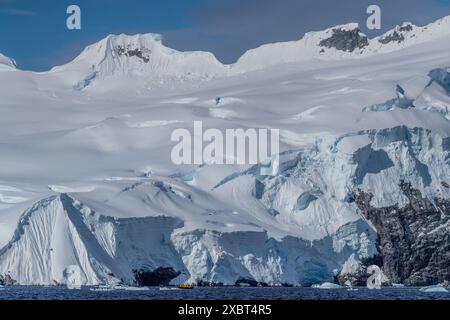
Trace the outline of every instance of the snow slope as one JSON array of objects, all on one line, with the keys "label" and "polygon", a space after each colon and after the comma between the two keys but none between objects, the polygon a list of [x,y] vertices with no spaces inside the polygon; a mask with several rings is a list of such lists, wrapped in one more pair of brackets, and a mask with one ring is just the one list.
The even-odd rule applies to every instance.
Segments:
[{"label": "snow slope", "polygon": [[[378,239],[380,233],[362,212],[358,197],[363,193],[371,194],[370,205],[374,208],[405,208],[410,200],[401,184],[408,183],[433,205],[436,199],[450,200],[450,129],[448,113],[449,99],[450,36],[447,17],[424,28],[405,24],[376,39],[366,39],[354,23],[308,34],[300,41],[268,45],[249,51],[235,65],[223,66],[210,53],[198,52],[183,53],[165,47],[158,35],[110,36],[87,48],[72,62],[43,73],[11,71],[11,65],[0,70],[0,154],[0,275],[9,275],[20,284],[64,284],[66,268],[79,267],[82,284],[115,283],[159,284],[203,281],[230,284],[238,282],[307,285],[329,282],[343,269],[343,274],[355,272],[367,261],[379,255]],[[260,175],[261,165],[174,165],[170,158],[172,148],[171,133],[178,128],[193,129],[193,123],[200,120],[206,128],[280,128],[280,173],[274,177]],[[441,230],[449,227],[444,224],[432,227]]]}]

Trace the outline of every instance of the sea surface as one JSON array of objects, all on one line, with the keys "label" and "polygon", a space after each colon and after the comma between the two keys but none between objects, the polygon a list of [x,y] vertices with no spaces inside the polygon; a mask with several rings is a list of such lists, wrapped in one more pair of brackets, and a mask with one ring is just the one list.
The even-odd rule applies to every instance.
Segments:
[{"label": "sea surface", "polygon": [[98,291],[94,288],[83,288],[79,290],[71,290],[66,288],[48,287],[11,287],[7,288],[0,288],[0,300],[450,300],[450,293],[422,292],[417,288],[383,288],[379,290],[372,290],[365,288],[358,288],[357,290],[339,289],[300,288],[294,287],[266,288],[245,288],[223,287],[217,288],[197,287],[191,290],[183,290],[172,288],[149,287],[144,290],[126,290]]}]

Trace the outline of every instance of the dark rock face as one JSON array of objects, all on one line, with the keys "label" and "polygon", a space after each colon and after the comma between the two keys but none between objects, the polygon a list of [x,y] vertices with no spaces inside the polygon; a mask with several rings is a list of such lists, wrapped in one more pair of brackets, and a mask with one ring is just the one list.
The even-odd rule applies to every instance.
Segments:
[{"label": "dark rock face", "polygon": [[0,285],[7,286],[12,286],[16,284],[16,281],[8,274],[4,276],[0,275]]},{"label": "dark rock face", "polygon": [[413,30],[413,29],[412,25],[411,25],[407,24],[409,25],[405,25],[398,28],[398,31],[395,31],[391,34],[383,38],[378,40],[379,42],[383,44],[387,44],[391,42],[395,42],[400,43],[404,41],[405,39],[403,34],[401,33],[404,32],[408,32]]},{"label": "dark rock face", "polygon": [[401,32],[408,32],[413,30],[413,26],[411,24],[407,24],[405,25],[400,27],[399,30]]},{"label": "dark rock face", "polygon": [[374,209],[370,204],[373,195],[359,190],[356,202],[363,215],[374,225],[379,234],[380,250],[383,262],[383,271],[392,283],[403,283],[410,286],[419,286],[435,284],[450,280],[450,200],[436,198],[432,201],[423,197],[420,191],[412,188],[411,184],[401,181],[400,186],[405,196],[409,199],[409,203],[401,209],[398,205]]},{"label": "dark rock face", "polygon": [[170,281],[180,275],[181,273],[174,270],[173,268],[169,267],[164,268],[163,266],[152,271],[142,270],[135,270],[134,272],[137,284],[140,286],[152,286],[169,285]]},{"label": "dark rock face", "polygon": [[355,28],[357,29],[351,30],[333,29],[333,34],[330,38],[322,40],[319,44],[320,46],[330,48],[334,48],[341,51],[352,52],[356,49],[362,49],[369,45],[367,37],[361,34],[359,28]]},{"label": "dark rock face", "polygon": [[150,60],[149,53],[145,53],[140,49],[136,48],[134,49],[128,48],[126,48],[122,46],[118,46],[116,49],[116,51],[119,56],[124,55],[128,57],[136,57],[140,59],[145,63],[148,63]]},{"label": "dark rock face", "polygon": [[400,43],[404,41],[405,39],[403,35],[404,34],[399,33],[396,31],[393,32],[393,33],[383,38],[378,40],[379,42],[383,44],[387,44],[391,42],[395,42]]}]

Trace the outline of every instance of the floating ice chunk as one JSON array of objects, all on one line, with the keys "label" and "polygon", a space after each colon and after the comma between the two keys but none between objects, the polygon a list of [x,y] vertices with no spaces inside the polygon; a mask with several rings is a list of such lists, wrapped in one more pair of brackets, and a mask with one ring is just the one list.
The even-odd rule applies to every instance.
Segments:
[{"label": "floating ice chunk", "polygon": [[404,284],[392,283],[392,286],[396,288],[402,288],[406,286]]},{"label": "floating ice chunk", "polygon": [[81,270],[79,266],[75,265],[70,265],[63,272],[67,287],[70,289],[81,289],[81,288],[83,281],[81,277]]},{"label": "floating ice chunk", "polygon": [[133,291],[147,291],[150,289],[147,287],[137,287],[121,285],[118,285],[113,287],[114,290],[118,290]]},{"label": "floating ice chunk", "polygon": [[444,286],[440,285],[432,285],[434,286],[429,286],[421,288],[420,291],[426,293],[449,293],[449,292]]},{"label": "floating ice chunk", "polygon": [[312,285],[312,288],[323,289],[342,289],[343,287],[337,284],[332,283],[328,282],[323,282],[325,283]]}]

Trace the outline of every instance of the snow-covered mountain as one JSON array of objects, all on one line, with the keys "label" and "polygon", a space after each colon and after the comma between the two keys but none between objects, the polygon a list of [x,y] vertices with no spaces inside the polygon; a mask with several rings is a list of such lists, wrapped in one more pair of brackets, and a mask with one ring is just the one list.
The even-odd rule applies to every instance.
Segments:
[{"label": "snow-covered mountain", "polygon": [[[435,284],[449,279],[450,189],[450,55],[449,17],[422,28],[406,23],[375,39],[369,39],[353,24],[333,27],[325,31],[308,33],[299,41],[266,45],[246,53],[235,65],[223,66],[210,53],[198,52],[183,53],[165,47],[158,35],[110,36],[85,49],[74,61],[43,73],[12,71],[13,62],[0,56],[9,66],[0,69],[0,232],[0,278],[23,284],[64,284],[67,270],[80,269],[79,279],[83,284],[116,283],[151,285],[185,282],[225,284],[252,283],[308,285],[326,282],[364,284],[367,265],[379,264],[391,282],[413,285]],[[261,165],[175,165],[171,160],[171,134],[177,128],[193,129],[193,122],[201,120],[206,128],[280,128],[280,170],[277,176],[261,176]]]},{"label": "snow-covered mountain", "polygon": [[141,34],[132,36],[122,35],[110,35],[99,42],[87,47],[75,60],[63,66],[54,68],[53,73],[73,74],[74,77],[81,77],[80,81],[74,85],[79,91],[96,79],[104,79],[110,77],[130,76],[141,77],[150,77],[155,81],[163,81],[168,82],[172,81],[207,80],[214,76],[226,74],[226,68],[209,52],[180,52],[162,45],[162,36],[155,34]]},{"label": "snow-covered mountain", "polygon": [[7,69],[13,69],[17,67],[15,61],[11,59],[0,53],[0,68]]},{"label": "snow-covered mountain", "polygon": [[376,54],[391,52],[418,44],[424,43],[450,35],[450,17],[445,17],[424,27],[418,27],[411,23],[404,23],[378,37],[371,39],[361,32],[357,23],[336,26],[323,31],[306,33],[303,38],[297,41],[269,44],[264,45],[258,48],[250,50],[241,57],[236,64],[235,69],[240,70],[249,71],[264,68],[268,66],[291,62],[296,62],[314,59],[332,59],[361,58]]},{"label": "snow-covered mountain", "polygon": [[391,52],[444,37],[450,35],[450,17],[445,17],[424,27],[419,27],[409,23],[405,23],[374,39],[368,39],[366,35],[361,32],[357,23],[336,26],[319,32],[309,32],[301,39],[297,41],[269,44],[247,51],[234,65],[223,65],[210,52],[181,52],[165,47],[162,42],[162,36],[157,34],[119,35],[110,35],[104,39],[88,47],[75,59],[66,65],[54,68],[50,73],[61,76],[62,80],[78,90],[82,90],[100,80],[111,78],[116,79],[124,76],[136,86],[135,80],[139,83],[144,82],[147,87],[161,87],[173,86],[181,82],[197,82],[266,68],[275,65],[313,60],[336,60],[352,58],[361,58],[375,54]]}]

